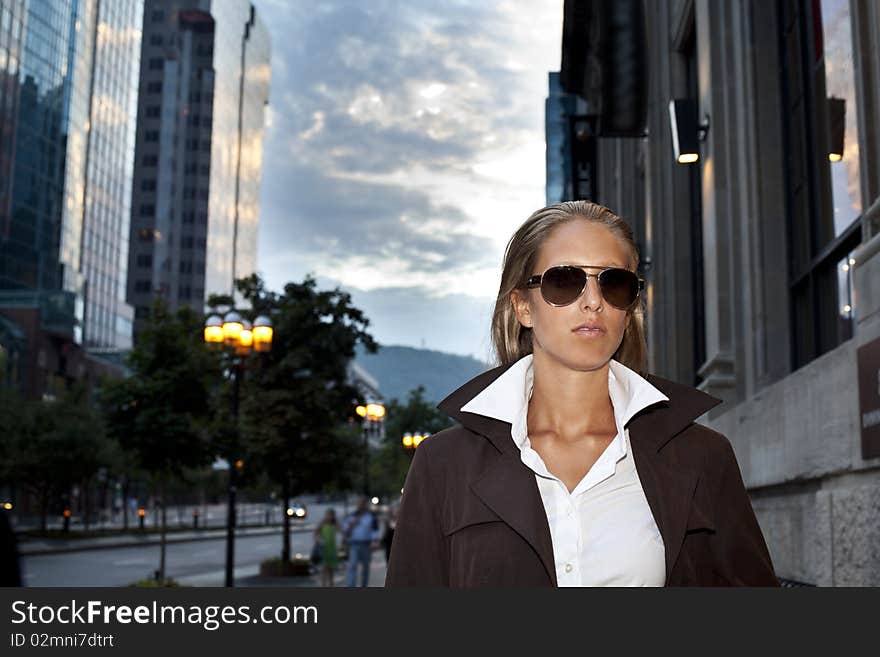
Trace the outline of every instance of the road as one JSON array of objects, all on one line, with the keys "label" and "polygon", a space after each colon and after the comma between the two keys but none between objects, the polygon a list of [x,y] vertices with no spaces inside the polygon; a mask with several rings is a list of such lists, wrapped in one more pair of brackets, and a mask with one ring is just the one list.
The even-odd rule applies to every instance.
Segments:
[{"label": "road", "polygon": [[[21,561],[25,586],[123,586],[152,575],[159,562],[159,545],[143,546],[73,552],[58,554],[26,556]],[[168,543],[166,558],[166,574],[182,584],[196,586],[222,586],[224,580],[225,556],[225,537],[214,539],[182,543]],[[282,537],[280,530],[277,534],[237,537],[235,548],[235,578],[251,576],[257,574],[260,561],[268,557],[280,556]],[[309,554],[312,542],[311,532],[291,532],[291,553]]]}]

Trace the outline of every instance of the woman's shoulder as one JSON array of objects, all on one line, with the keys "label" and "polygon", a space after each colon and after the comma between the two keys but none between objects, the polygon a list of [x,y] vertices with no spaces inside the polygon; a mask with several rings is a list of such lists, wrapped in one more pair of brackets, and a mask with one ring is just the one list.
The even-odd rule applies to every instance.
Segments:
[{"label": "woman's shoulder", "polygon": [[733,447],[726,435],[710,427],[693,421],[679,434],[673,442],[690,452],[695,457],[703,461],[705,465],[711,468],[724,468],[732,462],[737,462]]},{"label": "woman's shoulder", "polygon": [[430,470],[443,470],[451,468],[457,470],[481,463],[486,451],[496,452],[489,439],[470,430],[460,425],[455,425],[432,434],[417,447],[415,458],[426,465]]}]

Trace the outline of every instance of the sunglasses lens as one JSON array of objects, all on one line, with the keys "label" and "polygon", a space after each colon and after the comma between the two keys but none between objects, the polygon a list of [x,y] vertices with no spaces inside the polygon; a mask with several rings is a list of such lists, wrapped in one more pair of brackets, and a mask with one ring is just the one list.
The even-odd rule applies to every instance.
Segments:
[{"label": "sunglasses lens", "polygon": [[612,268],[603,271],[600,275],[599,282],[601,293],[607,302],[619,309],[628,309],[637,298],[639,290],[639,281],[636,274],[628,270],[617,268]]},{"label": "sunglasses lens", "polygon": [[566,305],[576,300],[584,288],[586,280],[586,274],[582,269],[566,266],[558,266],[547,269],[542,278],[541,289],[542,295],[547,302],[556,305]]}]

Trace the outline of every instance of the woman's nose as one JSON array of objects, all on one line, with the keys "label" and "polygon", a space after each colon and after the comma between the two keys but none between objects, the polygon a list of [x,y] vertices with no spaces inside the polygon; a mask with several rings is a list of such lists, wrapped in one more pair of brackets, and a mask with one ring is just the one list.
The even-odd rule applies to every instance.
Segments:
[{"label": "woman's nose", "polygon": [[602,305],[602,297],[598,282],[598,277],[594,276],[588,276],[587,283],[581,299],[583,307],[598,311]]}]

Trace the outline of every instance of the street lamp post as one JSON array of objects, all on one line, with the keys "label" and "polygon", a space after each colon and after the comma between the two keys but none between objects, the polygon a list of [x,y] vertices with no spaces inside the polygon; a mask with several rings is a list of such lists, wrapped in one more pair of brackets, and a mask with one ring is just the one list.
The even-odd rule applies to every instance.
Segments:
[{"label": "street lamp post", "polygon": [[368,439],[371,429],[379,430],[380,424],[384,419],[386,411],[385,407],[382,403],[374,402],[356,408],[356,411],[360,417],[364,418],[364,423],[362,432],[364,457],[363,460],[363,494],[369,497],[369,448]]},{"label": "street lamp post", "polygon": [[415,433],[407,432],[403,436],[401,442],[408,455],[412,458],[414,455],[416,448],[426,439],[431,435],[425,432],[419,432]]},{"label": "street lamp post", "polygon": [[[228,350],[232,360],[232,408],[233,428],[237,441],[240,391],[240,381],[243,375],[244,358],[254,351],[261,353],[270,351],[273,338],[273,330],[271,320],[264,316],[257,317],[254,321],[253,326],[236,311],[230,310],[222,319],[217,315],[209,316],[205,323],[204,332],[205,342],[211,347]],[[236,501],[238,469],[243,466],[243,462],[238,458],[238,454],[230,452],[226,455],[229,475],[227,488],[228,498],[226,543],[225,587],[234,587],[234,533],[236,521]]]}]

